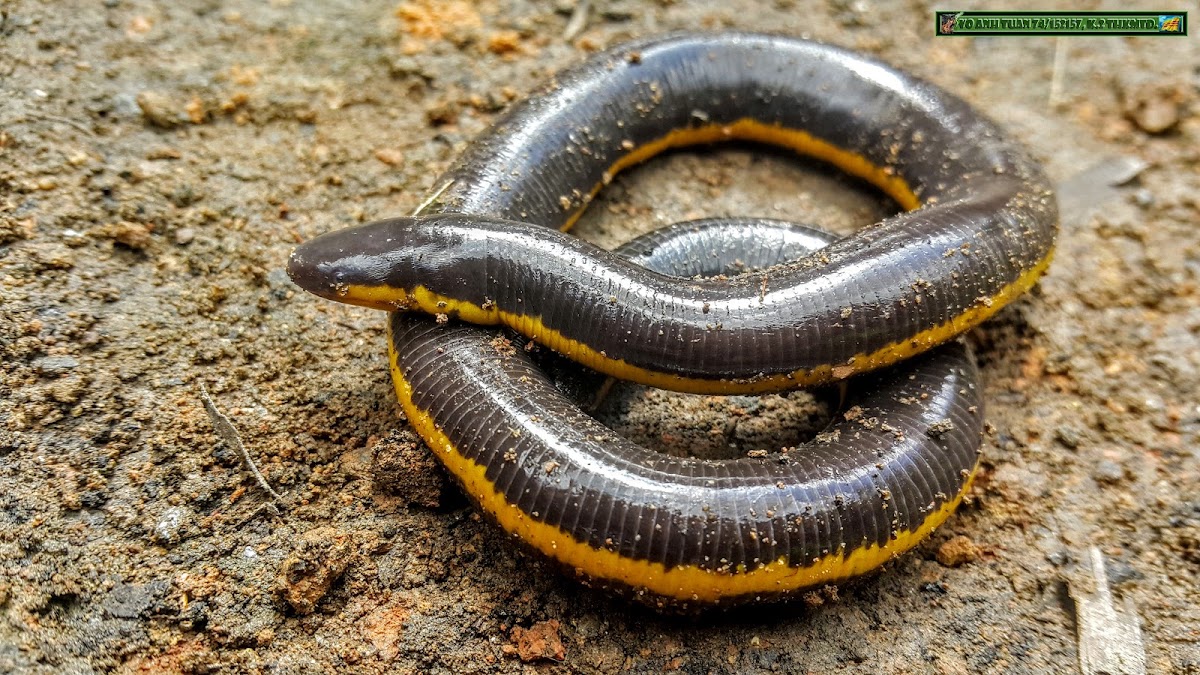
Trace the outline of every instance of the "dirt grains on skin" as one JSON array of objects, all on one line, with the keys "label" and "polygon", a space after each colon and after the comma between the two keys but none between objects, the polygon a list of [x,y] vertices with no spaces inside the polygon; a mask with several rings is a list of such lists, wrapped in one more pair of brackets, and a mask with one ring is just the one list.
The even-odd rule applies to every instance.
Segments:
[{"label": "dirt grains on skin", "polygon": [[[1200,111],[1189,65],[1199,62],[1196,39],[1070,38],[1059,101],[1048,104],[1055,40],[932,38],[928,5],[867,3],[594,1],[578,34],[562,40],[575,2],[387,0],[49,3],[15,0],[0,7],[0,612],[0,673],[561,673],[674,672],[1029,673],[1074,671],[1078,660],[1073,619],[1061,588],[1094,544],[1105,555],[1113,593],[1141,616],[1149,672],[1200,671],[1195,629],[1200,623],[1200,408]],[[534,559],[476,514],[405,425],[389,382],[383,316],[310,298],[290,285],[282,267],[295,243],[341,226],[412,212],[456,153],[507,104],[588,53],[636,36],[722,27],[805,35],[872,53],[958,93],[1022,140],[1059,183],[1110,157],[1130,157],[1143,169],[1064,215],[1057,259],[1037,290],[975,331],[990,432],[972,499],[929,541],[874,577],[788,605],[695,620],[659,617],[587,589]],[[608,247],[678,219],[726,215],[777,217],[851,231],[895,210],[885,199],[818,165],[753,146],[674,153],[621,176],[601,192],[575,232]],[[809,396],[676,398],[635,389],[615,392],[598,414],[641,442],[673,452],[744,453],[792,446],[828,410]],[[288,508],[274,512],[237,453],[218,440],[193,391],[203,380]],[[945,567],[938,552],[962,536],[986,550],[975,562]]]}]

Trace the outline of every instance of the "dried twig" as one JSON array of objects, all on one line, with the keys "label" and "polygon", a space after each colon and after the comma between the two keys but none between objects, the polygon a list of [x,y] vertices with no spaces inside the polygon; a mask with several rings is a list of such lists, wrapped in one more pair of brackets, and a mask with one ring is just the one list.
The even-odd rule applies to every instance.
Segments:
[{"label": "dried twig", "polygon": [[415,208],[411,215],[412,216],[418,216],[435,201],[453,184],[454,180],[452,179],[445,183]]},{"label": "dried twig", "polygon": [[246,523],[252,520],[265,511],[270,513],[274,516],[280,515],[280,511],[276,506],[276,502],[264,502],[250,513],[233,524],[232,529],[236,530],[240,528]]},{"label": "dried twig", "polygon": [[562,41],[570,41],[586,28],[590,7],[590,0],[577,0],[571,16],[568,21],[564,29],[562,36]]},{"label": "dried twig", "polygon": [[35,119],[68,125],[78,130],[82,133],[92,138],[96,138],[97,134],[91,129],[76,120],[64,117],[38,112],[27,112],[24,113],[25,117]]},{"label": "dried twig", "polygon": [[244,462],[249,468],[262,488],[266,491],[278,502],[282,503],[283,497],[271,487],[249,454],[236,430],[228,418],[216,408],[203,383],[200,383],[200,396],[205,409],[218,436],[238,452]]},{"label": "dried twig", "polygon": [[1051,108],[1060,102],[1062,93],[1062,85],[1065,74],[1067,46],[1067,41],[1061,36],[1056,39],[1054,60],[1048,100],[1048,104]]},{"label": "dried twig", "polygon": [[1072,583],[1071,594],[1076,604],[1080,668],[1084,675],[1145,675],[1146,670],[1144,647],[1137,614],[1127,597],[1123,611],[1117,611],[1109,588],[1102,553],[1093,546],[1089,551],[1095,591],[1087,594]]},{"label": "dried twig", "polygon": [[592,400],[586,409],[589,412],[593,413],[597,411],[603,403],[611,391],[616,381],[614,377],[607,377],[595,394]]}]

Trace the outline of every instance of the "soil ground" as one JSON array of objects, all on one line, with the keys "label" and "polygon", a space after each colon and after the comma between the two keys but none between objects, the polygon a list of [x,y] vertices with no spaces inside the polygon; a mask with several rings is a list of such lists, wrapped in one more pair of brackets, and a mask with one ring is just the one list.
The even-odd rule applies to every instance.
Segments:
[{"label": "soil ground", "polygon": [[[1200,169],[1200,63],[1196,38],[931,38],[934,3],[596,0],[579,34],[563,40],[574,2],[530,2],[139,0],[0,4],[0,672],[826,672],[1072,672],[1078,664],[1073,590],[1088,590],[1088,548],[1103,552],[1118,605],[1139,615],[1151,672],[1200,672]],[[514,98],[594,49],[670,29],[759,29],[818,38],[878,55],[968,99],[1028,143],[1062,187],[1063,227],[1056,262],[1038,289],[973,333],[984,371],[990,433],[972,500],[925,544],[873,578],[795,604],[697,619],[661,617],[588,591],[523,553],[451,488],[398,412],[386,371],[382,314],[318,300],[290,286],[282,266],[295,243],[336,227],[412,211],[460,148]],[[673,154],[622,176],[590,211],[578,233],[609,245],[676,219],[725,214],[785,217],[849,231],[890,212],[885,200],[822,167],[749,146]],[[681,398],[634,389],[607,419],[645,442],[738,453],[795,442],[789,425],[804,395],[754,399]],[[198,396],[201,382],[233,422],[284,504],[276,508],[231,447],[217,438]],[[1003,9],[1044,9],[1044,3],[1005,2]],[[687,414],[665,426],[660,411]]]}]

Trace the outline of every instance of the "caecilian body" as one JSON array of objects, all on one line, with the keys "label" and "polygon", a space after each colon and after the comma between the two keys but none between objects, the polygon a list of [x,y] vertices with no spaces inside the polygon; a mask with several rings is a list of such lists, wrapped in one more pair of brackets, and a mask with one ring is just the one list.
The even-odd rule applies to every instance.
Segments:
[{"label": "caecilian body", "polygon": [[[970,358],[956,346],[926,352],[986,318],[1032,285],[1049,263],[1058,226],[1055,203],[1041,169],[992,123],[951,94],[873,60],[829,45],[781,37],[722,32],[668,36],[617,47],[557,76],[548,86],[512,108],[451,167],[425,213],[331,233],[299,247],[288,266],[294,280],[311,292],[348,302],[394,310],[389,335],[394,383],[408,418],[476,502],[510,532],[588,580],[672,604],[718,604],[779,595],[860,575],[915,544],[951,512],[968,484],[979,442],[979,405]],[[562,233],[613,174],[668,148],[727,140],[762,141],[827,161],[890,194],[906,211],[790,261],[726,279],[687,278],[691,269],[645,266]],[[818,440],[786,458],[701,461],[665,457],[620,440],[563,398],[524,354],[495,348],[496,330],[432,321],[420,312],[481,324],[502,324],[593,368],[613,376],[684,391],[742,394],[822,383],[890,365],[876,376],[852,383],[851,407]],[[754,248],[742,240],[737,250],[751,256]]]}]

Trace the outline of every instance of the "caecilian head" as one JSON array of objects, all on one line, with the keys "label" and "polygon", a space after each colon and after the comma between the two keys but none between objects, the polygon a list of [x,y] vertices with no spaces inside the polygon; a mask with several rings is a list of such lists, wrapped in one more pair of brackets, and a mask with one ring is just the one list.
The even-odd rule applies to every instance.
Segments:
[{"label": "caecilian head", "polygon": [[389,219],[327,233],[298,246],[290,255],[287,271],[292,281],[306,291],[328,299],[384,310],[408,309],[412,293],[419,287],[438,287],[445,292],[465,282],[453,269],[477,249],[450,217],[417,217]]}]

